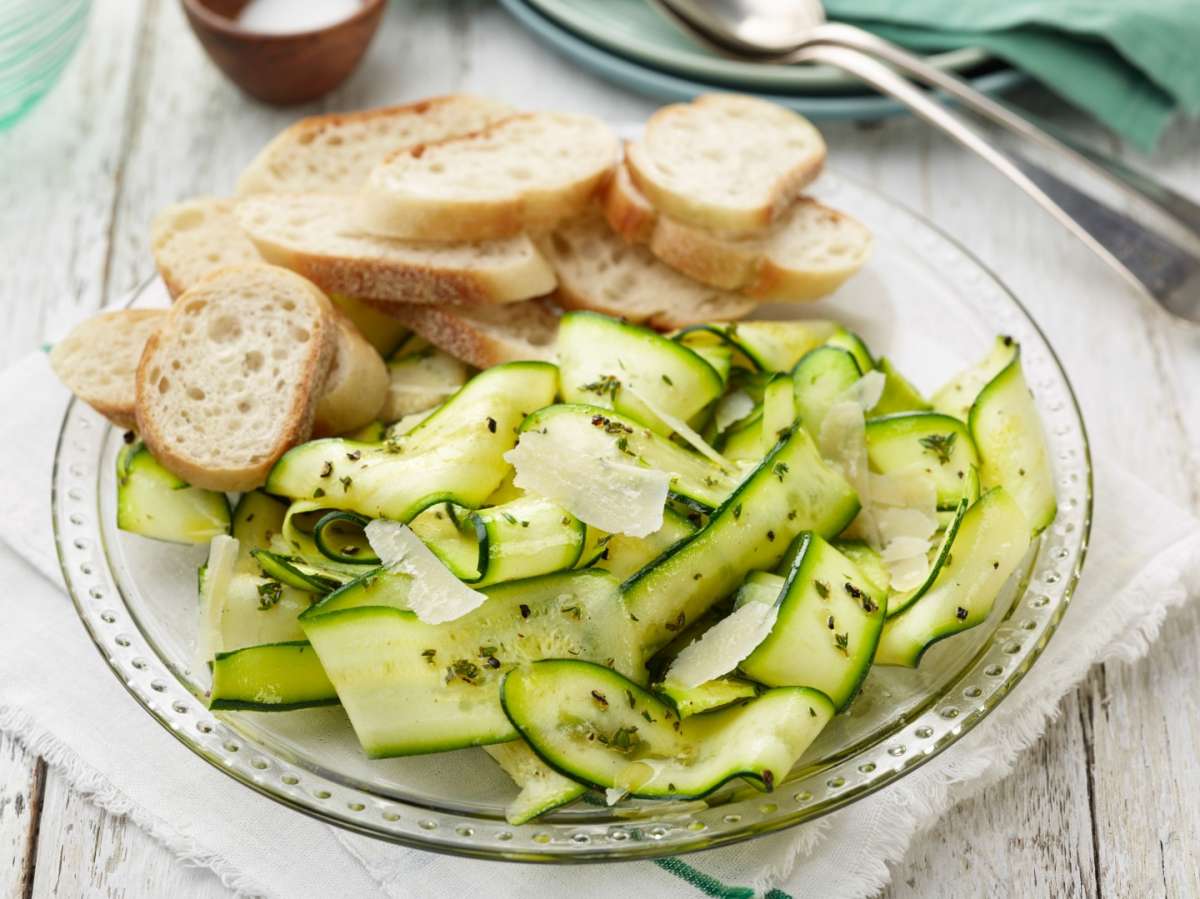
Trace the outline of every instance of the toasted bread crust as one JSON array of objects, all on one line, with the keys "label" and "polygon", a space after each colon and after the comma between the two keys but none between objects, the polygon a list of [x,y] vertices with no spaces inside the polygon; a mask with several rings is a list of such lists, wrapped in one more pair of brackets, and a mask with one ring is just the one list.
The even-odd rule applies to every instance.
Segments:
[{"label": "toasted bread crust", "polygon": [[542,300],[530,300],[519,304],[522,317],[533,320],[535,327],[546,329],[540,339],[550,338],[543,351],[535,354],[528,351],[527,345],[534,342],[523,339],[506,340],[496,332],[487,330],[452,308],[370,301],[372,305],[400,321],[408,328],[445,352],[480,369],[511,361],[536,360],[551,360],[553,356],[553,338],[557,330],[557,315],[551,307]]},{"label": "toasted bread crust", "polygon": [[[515,112],[504,104],[464,94],[454,94],[434,97],[412,103],[346,113],[336,113],[303,118],[282,131],[263,148],[238,179],[236,191],[239,195],[270,191],[306,190],[310,188],[293,185],[283,186],[270,170],[273,161],[281,154],[289,153],[293,147],[312,144],[327,131],[368,124],[383,119],[415,117],[422,117],[463,102],[480,104],[480,111],[494,108],[494,115],[488,115],[485,120],[497,121]],[[325,190],[347,193],[358,190],[359,184],[330,185],[326,185]]]},{"label": "toasted bread crust", "polygon": [[[49,359],[52,369],[72,393],[118,427],[132,429],[136,427],[136,369],[146,338],[166,320],[166,309],[123,309],[102,313],[82,323],[50,350]],[[101,372],[90,370],[87,362],[103,359],[105,363]],[[140,345],[131,340],[144,332]],[[105,330],[111,327],[120,331],[119,336]],[[80,355],[86,356],[87,363],[80,364]],[[125,347],[125,355],[116,351],[121,347]]]},{"label": "toasted bread crust", "polygon": [[[645,140],[632,143],[627,148],[626,161],[634,182],[658,211],[691,225],[736,233],[754,233],[766,229],[790,204],[800,191],[818,176],[824,165],[826,149],[817,132],[804,120],[792,113],[795,119],[801,119],[819,143],[805,158],[794,163],[787,170],[776,173],[770,188],[758,206],[727,205],[708,201],[661,182],[657,164],[646,147]],[[716,112],[723,107],[735,104],[763,109],[767,114],[777,116],[790,112],[755,98],[726,94],[704,94],[687,104],[673,104],[660,108],[647,121],[645,131],[648,136],[655,128],[668,126],[673,120],[710,109]]]},{"label": "toasted bread crust", "polygon": [[508,284],[491,277],[488,273],[409,264],[395,265],[379,261],[297,253],[264,241],[257,241],[259,248],[268,261],[299,273],[327,292],[373,297],[414,304],[460,304],[465,305],[506,303],[545,293],[553,287],[553,273],[546,269],[547,278],[539,276],[514,284]]},{"label": "toasted bread crust", "polygon": [[230,265],[260,261],[260,256],[253,244],[240,230],[233,215],[233,201],[215,197],[197,197],[167,206],[156,216],[151,228],[151,244],[156,266],[172,298],[176,298],[212,271]]},{"label": "toasted bread crust", "polygon": [[156,459],[168,469],[190,484],[212,490],[245,491],[261,486],[274,463],[290,448],[309,439],[314,415],[335,352],[336,332],[329,300],[313,285],[286,271],[287,278],[296,278],[296,286],[310,293],[321,314],[309,323],[311,347],[302,367],[291,379],[294,386],[282,426],[260,449],[261,461],[237,467],[219,467],[199,462],[188,454],[187,448],[176,443],[168,432],[169,422],[159,420],[152,373],[166,363],[164,342],[184,316],[189,296],[212,288],[223,279],[236,277],[245,270],[269,268],[262,265],[243,265],[215,271],[181,297],[172,308],[163,327],[148,340],[138,367],[136,382],[136,419],[140,435]]},{"label": "toasted bread crust", "polygon": [[604,216],[612,229],[628,243],[649,243],[654,233],[658,216],[656,211],[643,194],[634,186],[627,166],[620,164],[599,192],[598,199]]},{"label": "toasted bread crust", "polygon": [[606,164],[590,172],[578,172],[570,183],[533,185],[522,191],[488,197],[418,196],[394,196],[388,185],[388,166],[408,158],[420,159],[443,148],[465,148],[491,140],[500,129],[520,127],[521,123],[539,121],[540,113],[522,113],[507,118],[474,132],[400,149],[387,156],[373,173],[360,197],[357,221],[369,233],[387,237],[445,242],[470,242],[508,238],[526,231],[536,232],[551,228],[560,221],[582,214],[617,163],[615,151]]}]

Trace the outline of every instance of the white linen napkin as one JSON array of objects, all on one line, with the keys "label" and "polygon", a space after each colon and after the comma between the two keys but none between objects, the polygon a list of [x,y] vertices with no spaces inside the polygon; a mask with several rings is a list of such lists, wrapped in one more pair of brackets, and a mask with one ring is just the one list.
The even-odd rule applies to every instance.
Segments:
[{"label": "white linen napkin", "polygon": [[607,897],[615,891],[673,899],[701,896],[746,897],[771,891],[848,899],[870,895],[888,881],[887,863],[900,860],[914,835],[966,796],[1007,773],[1018,753],[1038,738],[1062,696],[1079,682],[1093,663],[1110,658],[1134,659],[1146,651],[1169,608],[1200,592],[1200,522],[1121,469],[1102,437],[1096,440],[1096,518],[1086,571],[1069,612],[1041,660],[1007,700],[967,737],[933,761],[874,796],[813,824],[736,846],[672,860],[568,867],[508,864],[460,859],[398,847],[337,830],[273,803],[221,774],[173,739],[127,695],[91,645],[62,587],[51,533],[48,496],[55,440],[67,396],[38,352],[0,374],[0,402],[10,439],[0,442],[0,485],[8,509],[0,521],[0,563],[5,585],[0,605],[0,730],[11,733],[64,772],[74,786],[111,811],[124,813],[185,861],[211,868],[236,892],[299,899],[334,896],[447,899],[464,896],[571,895],[580,899]]}]

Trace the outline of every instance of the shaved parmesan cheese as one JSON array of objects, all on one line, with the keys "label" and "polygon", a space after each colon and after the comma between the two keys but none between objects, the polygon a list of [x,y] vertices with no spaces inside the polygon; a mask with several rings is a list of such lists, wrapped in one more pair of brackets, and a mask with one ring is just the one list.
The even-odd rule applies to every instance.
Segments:
[{"label": "shaved parmesan cheese", "polygon": [[[930,567],[927,557],[923,555],[911,555],[892,559],[885,559],[885,563],[890,579],[890,588],[897,593],[903,593],[915,589],[924,583],[929,573]],[[927,545],[927,541],[921,541]]]},{"label": "shaved parmesan cheese", "polygon": [[918,465],[906,469],[883,475],[872,474],[870,491],[873,499],[878,503],[891,506],[917,508],[925,510],[936,510],[936,483],[922,467]]},{"label": "shaved parmesan cheese", "polygon": [[223,599],[228,592],[239,556],[240,540],[226,535],[217,535],[212,538],[204,572],[200,606],[200,623],[197,634],[196,657],[198,671],[206,671],[215,654],[223,649],[221,637],[221,621],[223,609]]},{"label": "shaved parmesan cheese", "polygon": [[747,603],[706,631],[703,635],[680,652],[668,672],[667,680],[687,688],[693,688],[730,672],[764,640],[774,626],[778,612],[777,606],[758,602]]},{"label": "shaved parmesan cheese", "polygon": [[898,508],[877,504],[874,511],[875,520],[881,534],[887,541],[888,546],[898,540],[907,540],[925,544],[925,548],[919,552],[927,552],[929,539],[936,532],[938,523],[936,515],[927,510],[919,508]]},{"label": "shaved parmesan cheese", "polygon": [[455,620],[479,607],[487,599],[486,595],[468,587],[455,577],[409,527],[398,522],[377,519],[367,525],[365,533],[371,547],[388,570],[406,574],[413,578],[407,604],[420,620],[428,624],[439,624]]},{"label": "shaved parmesan cheese", "polygon": [[626,390],[643,404],[662,422],[699,452],[726,471],[732,471],[733,467],[730,462],[723,457],[714,449],[693,429],[683,420],[665,411],[647,396],[631,387],[627,387]]},{"label": "shaved parmesan cheese", "polygon": [[870,490],[864,414],[861,405],[851,400],[841,400],[830,407],[821,424],[817,444],[822,456],[836,466],[856,490],[864,508],[868,503]]},{"label": "shaved parmesan cheese", "polygon": [[503,457],[515,468],[514,485],[556,502],[586,524],[604,531],[643,538],[661,529],[670,480],[670,473],[630,464],[622,459],[610,440],[601,437],[593,447],[573,446],[567,453],[548,436],[535,431],[522,432],[516,446]]},{"label": "shaved parmesan cheese", "polygon": [[744,390],[737,390],[723,397],[718,404],[714,413],[715,424],[718,432],[722,432],[730,426],[746,417],[754,410],[755,404],[751,396]]},{"label": "shaved parmesan cheese", "polygon": [[886,382],[886,378],[882,373],[876,370],[872,370],[864,375],[847,389],[838,399],[852,401],[860,406],[864,412],[871,410],[880,401]]},{"label": "shaved parmesan cheese", "polygon": [[615,805],[628,795],[628,790],[619,788],[607,788],[605,791],[606,804],[610,807]]}]

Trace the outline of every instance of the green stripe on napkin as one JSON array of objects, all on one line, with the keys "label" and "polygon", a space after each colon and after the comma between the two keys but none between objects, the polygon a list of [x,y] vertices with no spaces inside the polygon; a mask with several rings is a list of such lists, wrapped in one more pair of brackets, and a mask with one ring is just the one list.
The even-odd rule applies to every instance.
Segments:
[{"label": "green stripe on napkin", "polygon": [[997,4],[988,0],[828,0],[825,5],[831,19],[853,21],[887,38],[921,51],[979,45],[1026,72],[1143,149],[1151,148],[1174,112],[1200,113],[1200,67],[1195,58],[1200,47],[1200,10],[1194,0],[1017,0]]}]

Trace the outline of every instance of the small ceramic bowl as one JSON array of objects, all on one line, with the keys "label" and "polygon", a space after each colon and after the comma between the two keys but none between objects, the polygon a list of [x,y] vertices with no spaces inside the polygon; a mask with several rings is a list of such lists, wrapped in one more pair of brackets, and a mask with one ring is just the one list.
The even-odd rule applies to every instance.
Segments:
[{"label": "small ceramic bowl", "polygon": [[361,9],[350,16],[324,28],[292,33],[264,33],[247,30],[238,24],[236,17],[249,0],[181,0],[191,27],[209,56],[225,75],[247,93],[268,103],[282,105],[301,103],[318,98],[338,86],[355,70],[373,37],[386,7],[386,0],[363,0]]}]

